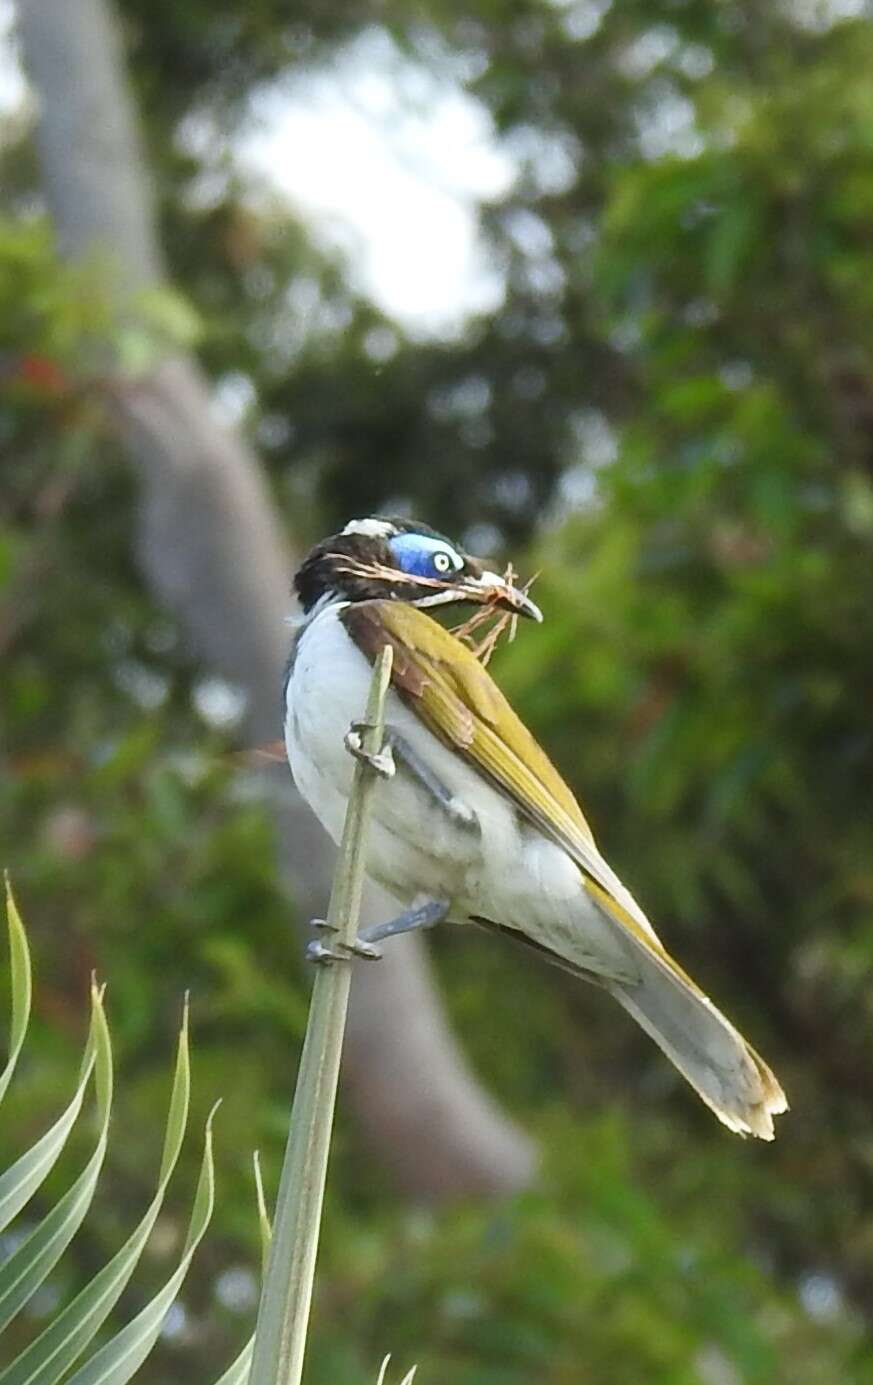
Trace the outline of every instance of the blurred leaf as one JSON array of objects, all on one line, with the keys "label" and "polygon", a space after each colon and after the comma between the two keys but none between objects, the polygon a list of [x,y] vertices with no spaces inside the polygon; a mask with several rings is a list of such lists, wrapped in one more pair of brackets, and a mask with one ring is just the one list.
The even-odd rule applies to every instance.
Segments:
[{"label": "blurred leaf", "polygon": [[0,1333],[49,1274],[72,1239],[90,1208],[106,1152],[112,1099],[112,1060],[109,1034],[102,1005],[102,994],[92,982],[92,1022],[95,1083],[97,1100],[98,1138],[93,1153],[79,1176],[64,1195],[16,1250],[0,1265]]},{"label": "blurred leaf", "polygon": [[[190,1091],[190,1072],[188,1048],[187,1008],[180,1033],[157,1189],[145,1214],[124,1245],[36,1339],[13,1363],[0,1373],[0,1385],[54,1385],[72,1365],[98,1330],[118,1299],[134,1271],[163,1204],[168,1184],[179,1155],[187,1122]],[[207,1180],[208,1204],[211,1212],[211,1154],[207,1136],[207,1150],[204,1156],[204,1176]],[[205,1192],[195,1202],[198,1220],[203,1207]]]},{"label": "blurred leaf", "polygon": [[11,1005],[9,1041],[9,1056],[0,1077],[0,1103],[4,1097],[15,1070],[25,1040],[30,1015],[32,992],[30,956],[26,937],[14,899],[8,874],[5,879],[7,923],[10,955]]}]

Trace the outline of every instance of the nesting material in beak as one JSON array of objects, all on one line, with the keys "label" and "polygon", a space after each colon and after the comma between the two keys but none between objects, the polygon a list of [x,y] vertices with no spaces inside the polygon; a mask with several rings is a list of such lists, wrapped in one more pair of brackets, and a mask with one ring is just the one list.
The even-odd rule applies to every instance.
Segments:
[{"label": "nesting material in beak", "polygon": [[499,606],[513,615],[522,615],[542,624],[543,618],[541,610],[529,597],[528,591],[534,579],[528,582],[523,589],[514,585],[516,575],[510,563],[502,577],[492,571],[486,571],[479,577],[459,584],[459,589],[469,594],[469,598],[486,604]]},{"label": "nesting material in beak", "polygon": [[[508,630],[508,639],[511,643],[516,635],[519,615],[524,615],[541,623],[543,619],[541,609],[528,597],[528,591],[536,577],[531,578],[522,589],[515,587],[515,573],[510,563],[502,578],[491,572],[486,572],[466,589],[475,585],[478,589],[475,599],[480,603],[471,616],[452,630],[455,635],[469,644],[477,658],[487,666],[502,635]],[[491,627],[479,641],[473,638],[475,631],[492,622]]]}]

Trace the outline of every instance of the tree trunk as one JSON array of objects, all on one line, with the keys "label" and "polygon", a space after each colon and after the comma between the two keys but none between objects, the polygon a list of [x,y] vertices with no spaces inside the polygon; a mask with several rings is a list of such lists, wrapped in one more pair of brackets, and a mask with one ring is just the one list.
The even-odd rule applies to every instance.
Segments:
[{"label": "tree trunk", "polygon": [[[137,380],[116,377],[108,394],[122,441],[141,478],[138,552],[144,575],[158,598],[173,612],[200,658],[247,695],[247,732],[256,744],[278,736],[280,675],[289,639],[284,625],[292,560],[259,463],[238,435],[219,426],[210,409],[208,385],[193,358],[168,358]],[[528,1181],[534,1164],[531,1144],[480,1089],[453,1039],[434,988],[422,940],[409,938],[392,942],[380,964],[359,966],[353,987],[346,1072],[351,1099],[370,1143],[411,1195],[424,1198],[511,1189]],[[118,294],[162,284],[162,259],[156,240],[151,196],[115,24],[103,0],[19,0],[19,26],[26,66],[40,102],[39,147],[45,190],[64,253],[74,257],[102,248]],[[276,809],[284,875],[297,902],[309,912],[323,909],[329,890],[333,850],[286,778]],[[374,890],[366,906],[371,917],[382,916],[395,906]]]}]

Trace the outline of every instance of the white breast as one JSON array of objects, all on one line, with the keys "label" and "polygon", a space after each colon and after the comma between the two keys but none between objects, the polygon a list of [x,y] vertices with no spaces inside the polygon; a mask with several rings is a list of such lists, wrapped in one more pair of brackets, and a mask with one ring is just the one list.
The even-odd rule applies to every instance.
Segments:
[{"label": "white breast", "polygon": [[[316,617],[300,637],[286,695],[286,746],[296,784],[334,840],[339,840],[355,762],[343,745],[350,724],[363,716],[373,669],[348,635],[339,617],[342,608],[335,603]],[[464,895],[467,874],[482,859],[479,836],[458,828],[436,805],[429,795],[401,766],[393,780],[375,785],[368,862],[371,875],[404,903],[420,896],[442,899]],[[468,791],[471,774],[457,775],[448,751],[424,727],[393,691],[388,692],[385,721],[398,729],[430,764],[436,764],[443,783]]]},{"label": "white breast", "polygon": [[[479,833],[458,827],[401,764],[394,778],[375,785],[368,853],[368,872],[404,905],[424,898],[450,901],[452,918],[459,923],[478,916],[523,932],[584,966],[587,958],[626,968],[626,954],[587,896],[576,864],[558,847],[520,819],[515,807],[468,763],[441,743],[391,689],[386,702],[386,722],[396,728],[455,798],[477,814]],[[285,733],[288,757],[299,790],[335,841],[339,841],[355,763],[343,744],[351,723],[363,717],[372,671],[369,662],[352,641],[339,617],[343,607],[337,602],[318,614],[301,632],[287,688]]]}]

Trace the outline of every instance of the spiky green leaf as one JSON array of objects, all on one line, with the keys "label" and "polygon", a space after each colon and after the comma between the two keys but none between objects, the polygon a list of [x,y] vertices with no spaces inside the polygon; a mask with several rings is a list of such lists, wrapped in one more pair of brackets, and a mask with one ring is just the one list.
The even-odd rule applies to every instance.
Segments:
[{"label": "spiky green leaf", "polygon": [[147,1357],[159,1335],[169,1309],[178,1294],[194,1255],[210,1221],[214,1205],[214,1167],[212,1153],[212,1133],[213,1109],[206,1126],[203,1158],[183,1255],[174,1273],[159,1292],[133,1320],[122,1329],[79,1370],[70,1379],[67,1385],[125,1385]]},{"label": "spiky green leaf", "polygon": [[155,1195],[140,1223],[115,1256],[17,1359],[0,1374],[0,1385],[56,1385],[80,1356],[102,1324],[130,1279],[163,1204],[167,1186],[179,1155],[187,1122],[190,1088],[187,1010],[186,1006],[179,1042],[158,1184]]},{"label": "spiky green leaf", "polygon": [[4,1229],[35,1193],[54,1166],[64,1147],[70,1132],[80,1112],[96,1057],[97,1006],[92,1002],[91,1022],[82,1061],[78,1085],[69,1104],[49,1130],[7,1170],[0,1177],[0,1232]]},{"label": "spiky green leaf", "polygon": [[50,1272],[77,1231],[91,1204],[106,1151],[112,1101],[113,1071],[110,1039],[100,990],[92,985],[92,1026],[95,1054],[94,1066],[97,1102],[98,1138],[94,1149],[82,1172],[66,1193],[25,1240],[0,1268],[0,1332],[28,1300]]},{"label": "spiky green leaf", "polygon": [[32,989],[30,955],[25,933],[12,892],[8,872],[5,881],[11,976],[11,1016],[8,1060],[0,1076],[0,1101],[2,1101],[13,1075],[26,1035],[30,1013]]}]

